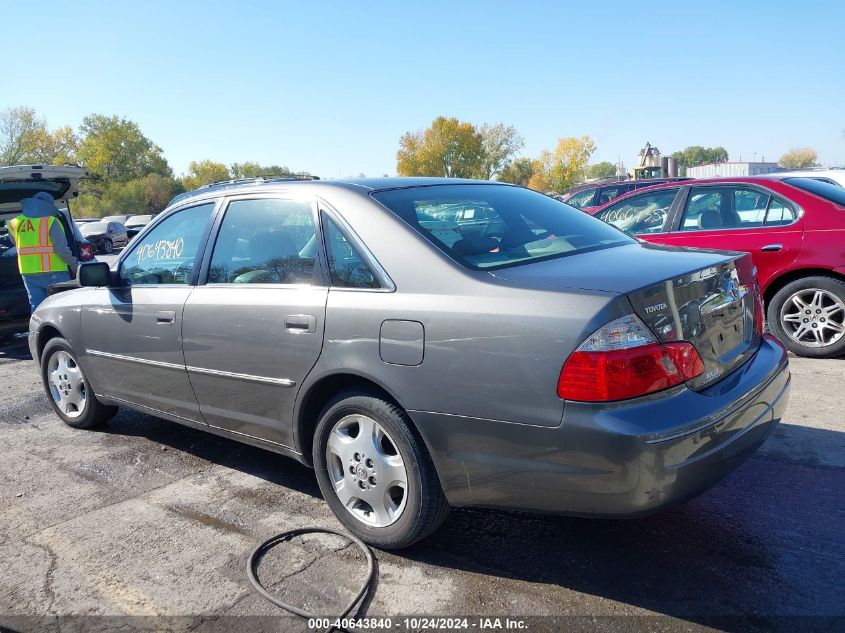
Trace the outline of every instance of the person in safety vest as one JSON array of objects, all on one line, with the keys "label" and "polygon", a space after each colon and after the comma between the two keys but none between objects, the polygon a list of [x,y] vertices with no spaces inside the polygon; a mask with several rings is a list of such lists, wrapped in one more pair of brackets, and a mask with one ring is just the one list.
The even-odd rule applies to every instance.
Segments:
[{"label": "person in safety vest", "polygon": [[32,197],[21,200],[22,213],[7,223],[10,235],[14,241],[17,250],[18,266],[27,291],[32,311],[48,296],[48,287],[53,284],[71,280],[71,271],[76,272],[78,263],[68,245],[63,227],[52,197],[47,192],[38,192]]}]

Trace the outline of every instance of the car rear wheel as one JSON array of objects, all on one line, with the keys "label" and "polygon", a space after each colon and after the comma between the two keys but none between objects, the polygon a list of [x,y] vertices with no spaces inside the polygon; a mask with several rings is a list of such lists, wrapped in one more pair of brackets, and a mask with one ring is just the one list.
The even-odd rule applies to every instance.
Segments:
[{"label": "car rear wheel", "polygon": [[103,254],[112,254],[114,248],[112,240],[108,238],[105,238],[102,243],[101,248]]},{"label": "car rear wheel", "polygon": [[93,392],[68,342],[62,338],[52,338],[46,345],[41,357],[41,368],[43,385],[54,410],[65,423],[74,428],[89,429],[105,422],[116,414],[118,407],[103,405]]},{"label": "car rear wheel", "polygon": [[804,278],[791,282],[778,291],[769,303],[767,315],[770,329],[785,345],[788,349],[798,355],[819,358],[830,358],[845,354],[845,283],[832,277],[815,276]]},{"label": "car rear wheel", "polygon": [[366,543],[385,549],[405,548],[428,535],[440,525],[448,513],[448,506],[431,459],[405,411],[373,391],[349,390],[338,395],[323,408],[315,434],[313,457],[318,482],[324,497],[335,514],[347,529]]}]

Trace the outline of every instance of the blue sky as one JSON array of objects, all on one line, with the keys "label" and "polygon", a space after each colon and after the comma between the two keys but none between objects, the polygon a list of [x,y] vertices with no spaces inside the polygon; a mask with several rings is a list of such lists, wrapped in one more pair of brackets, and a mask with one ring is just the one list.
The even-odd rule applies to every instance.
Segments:
[{"label": "blue sky", "polygon": [[119,114],[134,120],[159,145],[178,174],[193,160],[207,158],[227,163],[249,160],[286,165],[326,177],[395,172],[395,154],[401,133],[425,127],[440,113],[479,124],[501,122],[514,125],[525,139],[524,154],[534,156],[562,136],[591,135],[598,146],[593,161],[622,159],[629,168],[639,148],[648,140],[666,153],[694,144],[726,146],[732,158],[776,160],[789,147],[812,145],[825,163],[845,164],[845,2],[683,2],[424,2],[111,2],[5,2],[0,20],[0,50],[4,59],[0,83],[0,107],[31,105],[53,125],[77,125],[87,113]]}]

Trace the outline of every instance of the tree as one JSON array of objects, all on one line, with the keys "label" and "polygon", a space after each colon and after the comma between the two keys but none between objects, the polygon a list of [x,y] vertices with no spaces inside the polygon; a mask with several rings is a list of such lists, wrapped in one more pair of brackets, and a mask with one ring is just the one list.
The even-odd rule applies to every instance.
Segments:
[{"label": "tree", "polygon": [[479,130],[482,143],[482,171],[481,176],[485,179],[490,179],[501,172],[509,163],[511,159],[523,146],[524,142],[514,127],[500,123],[493,125],[484,124]]},{"label": "tree", "polygon": [[186,190],[192,190],[204,185],[216,182],[228,180],[231,178],[229,171],[225,164],[208,160],[192,161],[189,166],[189,173],[182,176],[181,181]]},{"label": "tree", "polygon": [[9,165],[35,163],[60,164],[75,162],[78,139],[69,125],[51,132],[43,118],[38,117],[34,108],[18,107],[0,111],[0,165]]},{"label": "tree", "polygon": [[723,162],[727,161],[729,157],[728,152],[722,146],[718,147],[706,148],[702,146],[688,146],[683,150],[674,152],[671,156],[677,160],[679,165],[684,168],[701,164]]},{"label": "tree", "polygon": [[480,132],[470,123],[459,121],[456,117],[448,118],[441,116],[435,119],[430,128],[415,133],[409,132],[403,135],[400,140],[400,147],[397,153],[397,172],[403,176],[436,176],[466,178],[480,177],[485,173],[484,144]]},{"label": "tree", "polygon": [[610,178],[615,176],[617,171],[617,166],[608,161],[604,161],[591,165],[587,170],[587,178],[592,179],[597,179]]},{"label": "tree", "polygon": [[498,181],[516,184],[523,186],[528,186],[533,174],[533,162],[530,158],[520,157],[511,162],[500,171],[497,176]]},{"label": "tree", "polygon": [[124,182],[142,177],[150,173],[171,177],[173,173],[162,154],[162,150],[143,134],[136,123],[121,117],[92,114],[84,118],[80,130],[82,137],[77,156],[87,168],[107,181]]},{"label": "tree", "polygon": [[565,137],[560,139],[554,153],[544,150],[538,160],[534,164],[534,170],[529,186],[540,191],[548,191],[563,192],[584,176],[590,156],[596,149],[593,140],[588,136],[580,137]]},{"label": "tree", "polygon": [[791,169],[803,169],[818,166],[818,156],[816,151],[808,146],[803,148],[794,148],[783,154],[780,158],[778,162],[780,166]]},{"label": "tree", "polygon": [[256,178],[263,176],[270,176],[289,177],[295,175],[290,169],[284,166],[273,165],[267,166],[262,166],[255,162],[248,161],[243,163],[234,163],[230,166],[229,171],[231,178],[236,179]]}]

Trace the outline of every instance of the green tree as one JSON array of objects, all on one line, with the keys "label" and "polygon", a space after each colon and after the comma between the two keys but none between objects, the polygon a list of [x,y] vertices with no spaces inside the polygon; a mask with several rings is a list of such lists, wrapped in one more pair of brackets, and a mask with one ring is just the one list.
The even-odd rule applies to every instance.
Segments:
[{"label": "green tree", "polygon": [[295,174],[287,167],[278,165],[262,166],[258,163],[248,161],[243,163],[234,163],[230,165],[229,171],[231,178],[236,179],[256,178],[263,176],[270,176],[289,177]]},{"label": "green tree", "polygon": [[188,174],[181,177],[181,182],[186,190],[192,190],[204,185],[216,182],[228,180],[232,178],[231,174],[225,164],[208,160],[190,162]]},{"label": "green tree", "polygon": [[729,157],[727,150],[722,147],[716,147],[706,148],[702,146],[689,146],[682,150],[674,152],[671,156],[677,160],[679,165],[684,168],[701,164],[723,162],[727,161]]},{"label": "green tree", "polygon": [[400,138],[400,147],[397,153],[397,172],[403,176],[434,176],[468,178],[481,177],[485,172],[483,135],[470,123],[460,121],[456,118],[438,116],[428,129],[414,133],[408,132]]},{"label": "green tree", "polygon": [[588,136],[580,137],[565,137],[560,139],[554,152],[544,150],[538,160],[534,162],[533,176],[529,182],[529,187],[542,191],[563,192],[584,177],[589,159],[596,148],[593,140]]},{"label": "green tree", "polygon": [[136,123],[122,117],[93,114],[84,118],[79,131],[82,137],[77,155],[81,162],[92,172],[99,175],[107,182],[126,182],[133,179],[138,179],[150,173],[171,177],[172,171],[163,156],[162,150],[143,134]]},{"label": "green tree", "polygon": [[498,174],[509,165],[512,158],[523,146],[524,142],[514,127],[499,123],[494,125],[483,124],[479,130],[482,143],[482,170],[481,177],[489,180]]},{"label": "green tree", "polygon": [[783,154],[778,161],[779,165],[786,168],[793,169],[800,169],[818,166],[818,156],[816,151],[808,146],[803,148],[794,148]]},{"label": "green tree", "polygon": [[597,179],[610,178],[616,176],[617,166],[608,161],[603,161],[589,166],[586,173],[587,179]]},{"label": "green tree", "polygon": [[515,159],[511,162],[500,171],[497,176],[498,181],[516,184],[523,186],[528,186],[533,174],[533,163],[532,159],[525,157]]}]

